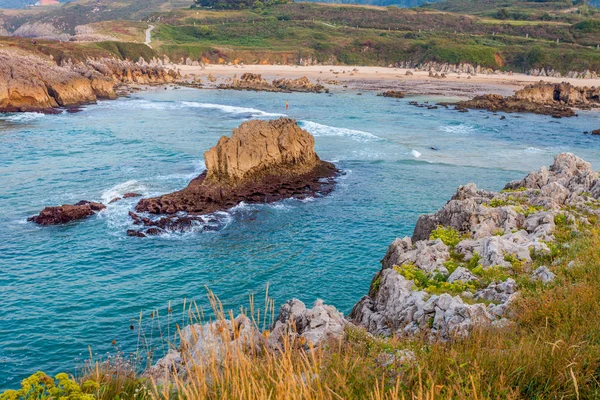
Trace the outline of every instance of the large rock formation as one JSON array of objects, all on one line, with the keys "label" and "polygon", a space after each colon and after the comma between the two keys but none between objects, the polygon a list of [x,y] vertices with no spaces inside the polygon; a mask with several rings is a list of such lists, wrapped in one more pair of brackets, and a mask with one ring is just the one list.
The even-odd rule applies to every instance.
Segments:
[{"label": "large rock formation", "polygon": [[555,84],[540,82],[540,83],[528,86],[516,92],[513,96],[507,97],[492,94],[474,97],[474,99],[457,103],[456,109],[486,109],[490,111],[517,112],[523,112],[550,115],[557,117],[569,117],[577,115],[573,108],[587,109],[600,106],[600,89],[593,87],[576,87],[568,83]]},{"label": "large rock formation", "polygon": [[54,207],[47,207],[39,213],[39,215],[28,218],[28,221],[36,223],[40,225],[51,225],[64,224],[72,221],[86,218],[106,208],[103,204],[86,201],[81,201],[73,205],[65,205]]},{"label": "large rock formation", "polygon": [[523,180],[510,182],[501,193],[480,190],[473,184],[462,186],[447,204],[435,214],[420,216],[412,238],[396,239],[390,246],[382,264],[382,268],[374,277],[368,294],[355,305],[350,316],[351,320],[374,334],[391,335],[409,335],[428,331],[433,337],[447,339],[455,335],[466,335],[476,325],[504,325],[508,322],[506,312],[509,305],[518,295],[516,277],[550,283],[555,275],[545,267],[532,271],[528,270],[533,257],[550,255],[549,243],[553,242],[557,221],[573,221],[582,214],[568,210],[581,210],[585,214],[600,214],[600,179],[589,163],[569,153],[557,155],[552,166],[529,174]]},{"label": "large rock formation", "polygon": [[[233,131],[231,138],[222,137],[216,146],[205,152],[206,171],[196,178],[184,189],[177,192],[150,199],[142,199],[136,207],[136,212],[147,212],[151,214],[168,214],[172,216],[177,213],[184,212],[193,215],[207,214],[233,207],[243,201],[247,203],[268,203],[291,197],[302,198],[325,194],[333,189],[333,177],[338,173],[333,164],[320,160],[314,150],[314,139],[309,133],[298,126],[295,120],[287,118],[281,118],[277,120],[267,121],[258,120],[246,122]],[[146,225],[152,225],[152,221],[145,221],[134,213],[133,217]]]},{"label": "large rock formation", "polygon": [[132,62],[112,59],[88,60],[87,64],[66,62],[59,66],[51,60],[38,57],[21,55],[5,51],[0,51],[0,112],[41,111],[48,111],[58,107],[66,107],[96,102],[97,99],[111,99],[116,98],[115,85],[120,84],[136,83],[143,84],[149,84],[170,82],[179,76],[176,72],[157,67],[141,66]]}]

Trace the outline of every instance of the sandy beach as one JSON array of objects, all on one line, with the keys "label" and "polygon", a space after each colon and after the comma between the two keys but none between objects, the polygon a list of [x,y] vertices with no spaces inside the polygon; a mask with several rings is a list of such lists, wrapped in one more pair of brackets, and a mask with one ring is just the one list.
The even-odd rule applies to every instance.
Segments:
[{"label": "sandy beach", "polygon": [[[543,77],[531,76],[523,74],[480,74],[470,77],[466,74],[448,74],[446,78],[430,78],[428,72],[396,68],[353,66],[298,66],[276,65],[217,65],[195,66],[179,65],[182,75],[191,79],[195,76],[207,87],[215,86],[228,81],[235,75],[240,75],[247,72],[261,74],[265,79],[270,80],[278,78],[297,78],[305,76],[324,85],[333,91],[353,90],[360,91],[402,90],[408,94],[418,94],[437,95],[466,98],[485,93],[496,93],[504,95],[508,95],[525,86],[541,80],[554,83],[568,82],[576,86],[600,86],[600,79],[578,79]],[[210,74],[217,82],[211,82],[207,79]],[[412,75],[407,75],[407,71],[411,71]]]}]

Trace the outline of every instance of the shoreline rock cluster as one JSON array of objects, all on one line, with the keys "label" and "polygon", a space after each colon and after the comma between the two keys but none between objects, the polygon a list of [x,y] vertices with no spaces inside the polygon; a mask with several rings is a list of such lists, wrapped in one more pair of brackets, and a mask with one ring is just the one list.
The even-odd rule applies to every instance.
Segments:
[{"label": "shoreline rock cluster", "polygon": [[243,73],[239,79],[236,74],[233,78],[231,84],[222,84],[218,86],[219,89],[242,90],[278,92],[297,92],[320,93],[324,92],[327,89],[322,85],[312,83],[307,77],[303,77],[295,79],[288,79],[284,78],[273,80],[271,83],[264,79],[261,74],[247,73]]},{"label": "shoreline rock cluster", "polygon": [[476,109],[484,109],[494,112],[523,112],[550,115],[556,118],[577,116],[573,108],[586,109],[600,106],[600,89],[595,87],[577,87],[565,82],[558,84],[546,83],[542,81],[517,91],[513,96],[505,97],[494,94],[478,96],[470,100],[458,102],[455,106],[457,110]]},{"label": "shoreline rock cluster", "polygon": [[[373,278],[368,295],[361,298],[346,318],[334,308],[318,300],[310,310],[299,300],[290,300],[283,305],[275,322],[266,333],[261,333],[243,314],[234,319],[239,334],[231,335],[232,327],[216,327],[212,324],[190,326],[184,329],[180,348],[173,349],[146,372],[153,377],[167,380],[175,374],[185,375],[184,365],[197,365],[209,354],[221,357],[234,346],[254,346],[273,351],[286,335],[307,349],[343,339],[348,326],[363,327],[369,334],[385,336],[408,336],[424,334],[432,340],[444,341],[466,336],[477,326],[503,327],[511,325],[510,305],[519,298],[519,283],[528,280],[551,285],[556,276],[545,265],[532,270],[532,258],[547,256],[555,240],[554,233],[560,223],[576,230],[575,220],[585,222],[585,213],[600,215],[600,179],[589,163],[569,153],[559,154],[550,168],[543,167],[522,179],[508,183],[502,192],[480,190],[472,183],[461,187],[446,205],[434,214],[420,216],[411,238],[396,239],[390,246],[382,262],[382,268]],[[214,332],[224,331],[225,335],[215,341]],[[436,282],[428,288],[424,282]],[[412,358],[407,350],[406,358]]]},{"label": "shoreline rock cluster", "polygon": [[0,51],[0,112],[55,112],[55,108],[77,106],[96,102],[99,99],[113,99],[117,97],[115,89],[118,85],[135,83],[140,84],[161,84],[171,82],[180,78],[178,72],[160,67],[152,67],[127,61],[107,58],[97,59],[90,59],[85,63],[75,63],[68,61],[59,66],[52,60],[34,56],[21,55],[6,51]]},{"label": "shoreline rock cluster", "polygon": [[[154,198],[141,199],[129,214],[135,225],[142,225],[144,229],[127,231],[128,236],[145,237],[149,235],[157,235],[170,231],[184,232],[192,229],[197,224],[214,222],[210,214],[229,209],[241,203],[268,203],[290,198],[303,198],[326,195],[332,191],[339,171],[333,164],[320,159],[314,149],[314,137],[298,126],[295,120],[287,117],[269,121],[256,120],[245,122],[235,129],[231,137],[222,136],[217,145],[205,152],[206,171],[191,181],[187,187],[179,191]],[[88,217],[105,208],[103,204],[83,201],[77,204],[45,208],[39,215],[27,219],[41,225],[61,224]],[[120,197],[113,198],[109,203],[114,203],[118,200],[142,196],[138,193],[127,193]],[[205,225],[204,230],[215,229],[209,225]],[[161,217],[152,219],[152,215]]]}]

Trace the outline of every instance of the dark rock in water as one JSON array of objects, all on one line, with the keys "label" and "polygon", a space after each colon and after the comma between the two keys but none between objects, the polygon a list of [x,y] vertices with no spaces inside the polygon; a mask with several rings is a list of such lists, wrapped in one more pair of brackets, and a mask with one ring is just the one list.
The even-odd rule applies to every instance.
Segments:
[{"label": "dark rock in water", "polygon": [[119,197],[115,197],[117,198],[112,198],[114,199],[110,200],[109,204],[112,204],[121,200],[123,198]]},{"label": "dark rock in water", "polygon": [[[154,198],[140,200],[136,207],[136,212],[146,212],[152,214],[167,214],[167,216],[154,221],[130,212],[135,224],[178,230],[187,229],[199,221],[205,222],[198,216],[232,208],[242,201],[248,203],[267,203],[289,198],[302,198],[325,195],[332,191],[334,186],[334,178],[339,172],[333,164],[320,160],[314,149],[314,137],[299,127],[294,119],[285,118],[271,121],[250,121],[233,130],[232,138],[222,137],[217,145],[205,153],[206,171],[196,178],[183,190]],[[177,214],[182,212],[187,214],[183,217]]]},{"label": "dark rock in water", "polygon": [[505,120],[506,118],[506,116],[502,115],[504,116],[501,116],[500,120]]},{"label": "dark rock in water", "polygon": [[154,236],[159,235],[165,232],[161,229],[157,228],[150,228],[145,231],[146,236],[147,235],[151,235]]},{"label": "dark rock in water", "polygon": [[600,135],[600,129],[595,129],[597,130],[594,130],[590,133],[593,135]]},{"label": "dark rock in water", "polygon": [[124,199],[131,198],[140,197],[143,195],[138,193],[128,192],[130,193],[125,193],[123,196]]},{"label": "dark rock in water", "polygon": [[146,233],[145,235],[142,231],[131,230],[127,230],[127,235],[131,237],[139,237],[143,238],[146,237]]},{"label": "dark rock in water", "polygon": [[51,225],[64,224],[72,221],[86,218],[105,208],[104,204],[86,201],[81,201],[73,205],[65,205],[54,207],[47,207],[36,216],[28,218],[28,221],[36,223],[40,225]]},{"label": "dark rock in water", "polygon": [[436,147],[434,146],[433,146],[431,146],[430,149],[436,151],[440,150]]}]

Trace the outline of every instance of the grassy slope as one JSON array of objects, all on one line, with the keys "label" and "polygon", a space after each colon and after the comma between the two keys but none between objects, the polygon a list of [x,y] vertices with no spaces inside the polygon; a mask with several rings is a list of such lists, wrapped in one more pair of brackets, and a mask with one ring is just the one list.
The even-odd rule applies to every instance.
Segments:
[{"label": "grassy slope", "polygon": [[[572,70],[600,70],[600,52],[595,48],[600,41],[600,16],[596,14],[580,15],[577,8],[568,7],[563,3],[547,3],[488,0],[474,2],[470,0],[449,0],[426,8],[408,9],[303,3],[280,5],[262,10],[218,11],[184,8],[191,0],[151,0],[144,2],[137,0],[103,0],[99,3],[88,0],[80,0],[52,12],[35,15],[22,13],[6,15],[7,25],[17,26],[27,20],[51,23],[70,33],[77,25],[90,23],[100,33],[117,32],[122,40],[141,41],[146,22],[158,25],[153,34],[153,48],[175,60],[187,57],[212,62],[281,63],[291,64],[310,58],[322,63],[369,65],[388,65],[403,61],[421,62],[432,61],[454,63],[467,62],[493,68],[524,72],[532,68],[549,67],[565,72]],[[509,19],[499,19],[496,15],[500,9],[509,9]]]},{"label": "grassy slope", "polygon": [[242,61],[246,63],[292,63],[309,56],[323,63],[333,62],[362,65],[386,65],[409,60],[415,62],[433,61],[454,63],[467,62],[493,68],[525,71],[533,67],[552,67],[563,72],[570,70],[600,69],[600,53],[595,48],[596,37],[600,43],[600,25],[593,19],[570,15],[571,23],[562,16],[553,21],[529,20],[505,20],[428,10],[407,10],[387,8],[308,4],[287,4],[260,11],[217,12],[202,10],[179,10],[150,18],[161,23],[154,35],[160,52],[164,52],[175,60],[186,56],[212,62]]},{"label": "grassy slope", "polygon": [[0,49],[4,49],[17,52],[23,54],[31,54],[45,58],[51,56],[54,60],[60,64],[63,60],[84,61],[90,57],[94,58],[105,57],[115,57],[125,59],[127,58],[136,61],[141,57],[143,57],[148,60],[157,55],[153,50],[143,44],[124,42],[111,42],[75,43],[61,43],[53,41],[37,40],[34,45],[30,39],[16,38],[4,38],[0,37]]}]

